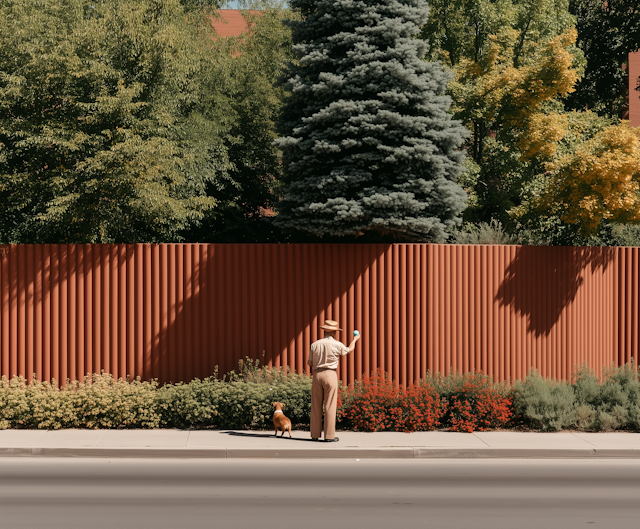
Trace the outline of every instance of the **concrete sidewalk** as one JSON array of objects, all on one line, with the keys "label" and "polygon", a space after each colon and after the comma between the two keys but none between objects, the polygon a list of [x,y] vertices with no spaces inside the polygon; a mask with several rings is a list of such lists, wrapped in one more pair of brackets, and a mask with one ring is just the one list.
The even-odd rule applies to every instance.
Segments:
[{"label": "concrete sidewalk", "polygon": [[122,430],[0,430],[0,457],[91,457],[114,458],[240,458],[305,459],[337,458],[346,459],[375,458],[398,459],[469,458],[627,458],[640,459],[640,433],[583,433],[579,432],[529,433],[507,431],[464,433],[438,431],[409,433],[382,432],[378,433],[338,432],[339,443],[312,442],[308,432],[294,431],[293,438],[275,438],[272,432],[242,431]]}]

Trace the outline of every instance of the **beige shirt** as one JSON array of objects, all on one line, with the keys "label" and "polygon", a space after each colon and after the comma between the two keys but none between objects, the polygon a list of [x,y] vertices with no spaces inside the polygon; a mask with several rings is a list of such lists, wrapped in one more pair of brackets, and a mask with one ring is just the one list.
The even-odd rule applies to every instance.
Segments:
[{"label": "beige shirt", "polygon": [[340,357],[349,353],[349,348],[342,343],[331,337],[327,337],[314,342],[311,346],[307,363],[314,370],[322,368],[337,369]]}]

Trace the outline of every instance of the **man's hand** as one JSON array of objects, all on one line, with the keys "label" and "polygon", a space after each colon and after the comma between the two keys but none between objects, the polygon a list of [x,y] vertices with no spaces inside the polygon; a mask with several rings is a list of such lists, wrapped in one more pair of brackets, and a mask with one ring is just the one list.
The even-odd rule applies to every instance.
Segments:
[{"label": "man's hand", "polygon": [[355,346],[356,344],[359,340],[361,336],[360,334],[359,334],[355,336],[348,348],[349,348],[349,353],[353,352],[355,350]]}]

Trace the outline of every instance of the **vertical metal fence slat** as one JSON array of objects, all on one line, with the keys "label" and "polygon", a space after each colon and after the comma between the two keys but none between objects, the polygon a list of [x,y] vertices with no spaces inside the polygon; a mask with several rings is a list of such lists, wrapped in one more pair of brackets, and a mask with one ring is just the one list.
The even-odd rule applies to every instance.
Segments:
[{"label": "vertical metal fence slat", "polygon": [[131,245],[21,245],[1,247],[0,279],[2,310],[0,317],[0,375],[23,375],[61,382],[105,369],[116,377],[158,378],[161,383],[210,376],[218,365],[219,375],[237,367],[237,361],[247,356],[275,367],[288,367],[299,373],[309,372],[306,361],[310,344],[323,334],[318,330],[324,319],[337,319],[344,331],[340,338],[348,344],[356,327],[363,333],[355,355],[341,360],[339,377],[348,384],[380,367],[398,383],[409,384],[431,372],[478,370],[508,382],[523,377],[534,367],[546,378],[570,378],[578,364],[586,363],[597,372],[612,362],[623,364],[638,355],[639,248],[580,248],[409,244],[383,245],[277,245],[135,244]]}]

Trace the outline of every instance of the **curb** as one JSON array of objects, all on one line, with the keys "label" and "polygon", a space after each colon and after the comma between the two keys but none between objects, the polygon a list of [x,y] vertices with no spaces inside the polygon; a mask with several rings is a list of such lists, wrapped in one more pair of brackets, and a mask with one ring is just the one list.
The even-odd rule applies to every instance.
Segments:
[{"label": "curb", "polygon": [[0,448],[0,457],[73,458],[106,458],[185,459],[640,459],[640,449],[563,449],[509,448],[464,449],[411,447],[357,448],[359,447],[303,449],[235,448],[216,447],[210,448],[130,448],[107,448],[22,447],[18,448]]}]

